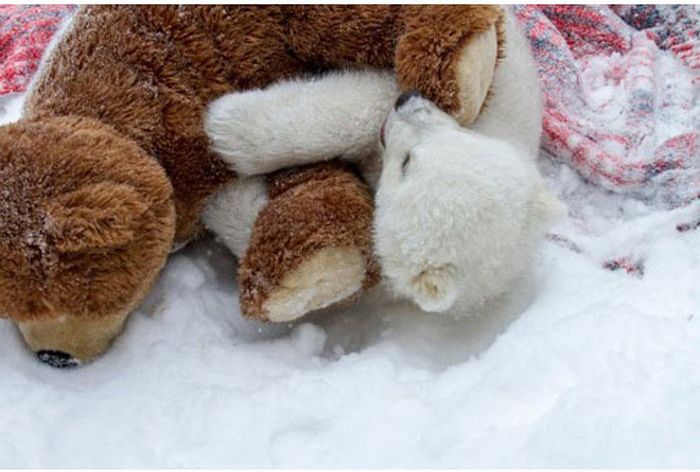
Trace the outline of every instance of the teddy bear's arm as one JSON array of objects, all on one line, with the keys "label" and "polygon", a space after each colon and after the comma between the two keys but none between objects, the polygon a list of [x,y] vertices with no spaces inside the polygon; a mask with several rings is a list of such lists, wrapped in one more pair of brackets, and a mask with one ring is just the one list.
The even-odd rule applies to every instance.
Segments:
[{"label": "teddy bear's arm", "polygon": [[380,126],[398,93],[395,76],[392,72],[371,69],[337,71],[315,78],[303,78],[283,81],[265,89],[227,94],[210,104],[205,115],[204,125],[214,151],[239,174],[254,175],[276,171],[285,168],[338,158],[356,163],[375,154]]},{"label": "teddy bear's arm", "polygon": [[402,90],[415,89],[452,115],[463,125],[471,124],[477,116],[485,101],[491,84],[496,63],[504,42],[502,8],[493,5],[308,5],[289,7],[287,14],[289,42],[296,56],[305,63],[321,68],[340,68],[350,66],[371,66],[395,69]]},{"label": "teddy bear's arm", "polygon": [[405,29],[396,46],[395,67],[400,86],[405,89],[416,89],[454,117],[463,125],[471,124],[477,117],[487,97],[493,78],[494,71],[504,43],[503,24],[503,9],[493,5],[408,5],[402,10]]}]

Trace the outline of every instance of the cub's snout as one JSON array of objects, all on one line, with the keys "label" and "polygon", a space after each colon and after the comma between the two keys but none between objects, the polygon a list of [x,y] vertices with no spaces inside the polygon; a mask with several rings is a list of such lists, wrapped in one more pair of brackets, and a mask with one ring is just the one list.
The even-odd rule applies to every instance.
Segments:
[{"label": "cub's snout", "polygon": [[422,98],[419,92],[415,90],[410,90],[402,93],[397,99],[394,106],[394,109],[397,110],[407,103],[410,99],[415,98]]}]

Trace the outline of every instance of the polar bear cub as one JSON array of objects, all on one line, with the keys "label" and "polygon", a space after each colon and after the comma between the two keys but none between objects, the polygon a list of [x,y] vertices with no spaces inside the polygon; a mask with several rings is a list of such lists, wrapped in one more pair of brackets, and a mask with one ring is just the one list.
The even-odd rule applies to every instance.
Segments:
[{"label": "polar bear cub", "polygon": [[[541,106],[536,70],[525,39],[511,14],[506,14],[505,56],[495,71],[489,103],[469,130],[463,127],[428,100],[411,91],[400,95],[392,73],[372,70],[336,71],[319,78],[293,80],[276,84],[267,89],[226,95],[210,104],[204,124],[214,150],[238,172],[249,176],[230,185],[211,200],[204,214],[205,223],[217,232],[237,255],[241,256],[258,210],[264,206],[266,196],[262,178],[255,175],[291,166],[338,158],[356,162],[375,192],[375,248],[386,284],[397,295],[414,301],[425,311],[464,313],[506,292],[529,268],[538,241],[550,220],[564,211],[561,203],[546,191],[535,164],[541,129]],[[231,216],[240,207],[246,215]]]}]

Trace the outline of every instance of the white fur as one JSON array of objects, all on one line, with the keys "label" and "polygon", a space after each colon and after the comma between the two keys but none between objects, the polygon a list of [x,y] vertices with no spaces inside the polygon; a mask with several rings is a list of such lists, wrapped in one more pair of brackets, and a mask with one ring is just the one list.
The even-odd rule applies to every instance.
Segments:
[{"label": "white fur", "polygon": [[213,149],[239,174],[250,175],[271,172],[282,168],[338,158],[356,161],[375,153],[379,126],[398,93],[397,85],[390,72],[370,69],[359,71],[335,71],[319,77],[281,82],[265,89],[225,95],[210,104],[205,115],[204,125]]},{"label": "white fur", "polygon": [[[511,13],[505,15],[505,56],[495,71],[490,100],[470,130],[459,127],[455,121],[426,100],[415,98],[390,115],[385,126],[384,167],[376,195],[375,244],[385,278],[396,293],[414,300],[425,311],[443,311],[456,307],[463,313],[504,293],[530,266],[537,242],[550,220],[564,212],[563,205],[546,190],[534,164],[539,148],[542,106],[536,67],[527,41]],[[405,158],[410,155],[410,160],[401,170]]]},{"label": "white fur", "polygon": [[455,120],[421,97],[415,97],[391,114],[385,126],[383,169],[376,194],[375,243],[384,277],[397,294],[412,299],[425,311],[444,311],[453,307],[459,299],[459,309],[474,307],[505,293],[528,267],[537,241],[549,219],[560,210],[557,200],[546,192],[536,168],[527,155],[506,141],[494,138],[460,127]]},{"label": "white fur", "polygon": [[250,177],[240,179],[227,185],[210,199],[205,207],[202,218],[205,225],[218,236],[221,240],[239,259],[245,254],[253,226],[259,212],[266,206],[268,202],[265,183],[263,177]]},{"label": "white fur", "polygon": [[488,136],[505,140],[523,152],[524,156],[533,160],[537,157],[540,143],[542,114],[542,101],[536,64],[530,52],[530,45],[513,15],[509,11],[505,16],[505,56],[496,69],[491,90],[491,98],[471,128]]},{"label": "white fur", "polygon": [[[413,98],[397,111],[392,110],[397,88],[394,75],[373,70],[336,72],[317,79],[283,82],[265,90],[230,94],[210,106],[205,122],[215,150],[237,171],[247,174],[263,173],[286,167],[340,157],[365,163],[373,154],[382,120],[391,109],[386,123],[382,173],[378,181],[371,172],[365,172],[376,191],[375,242],[386,282],[397,294],[410,298],[427,311],[446,311],[459,299],[461,306],[476,306],[506,291],[529,265],[538,236],[543,232],[546,222],[563,210],[561,204],[546,191],[534,165],[541,132],[541,105],[537,75],[527,42],[510,13],[506,15],[505,57],[494,72],[491,101],[469,131],[459,126],[456,121],[423,98]],[[217,232],[230,232],[231,236],[222,236],[224,240],[243,240],[248,233],[237,228],[232,206],[247,204],[241,193],[228,189],[230,195],[206,221]],[[252,224],[252,213],[239,224]]]}]

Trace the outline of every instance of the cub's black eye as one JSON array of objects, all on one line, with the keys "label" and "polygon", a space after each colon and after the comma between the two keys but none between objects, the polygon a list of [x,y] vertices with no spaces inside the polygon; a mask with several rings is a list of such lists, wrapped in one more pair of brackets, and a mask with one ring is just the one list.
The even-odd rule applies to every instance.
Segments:
[{"label": "cub's black eye", "polygon": [[405,156],[403,161],[401,167],[402,174],[405,174],[408,166],[410,162],[411,157],[410,153],[407,153]]}]

